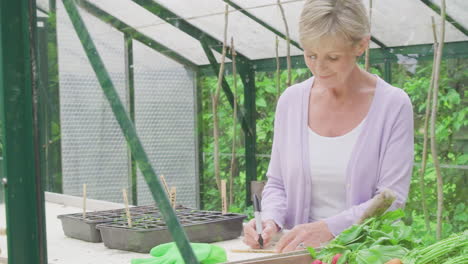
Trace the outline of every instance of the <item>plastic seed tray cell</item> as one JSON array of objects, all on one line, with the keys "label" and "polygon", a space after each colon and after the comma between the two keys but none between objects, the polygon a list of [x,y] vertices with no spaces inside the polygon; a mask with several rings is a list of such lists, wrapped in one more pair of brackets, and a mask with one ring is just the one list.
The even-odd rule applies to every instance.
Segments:
[{"label": "plastic seed tray cell", "polygon": [[[86,217],[84,220],[82,213],[68,214],[58,216],[62,223],[62,227],[66,236],[90,242],[103,242],[99,230],[95,228],[97,224],[112,222],[120,219],[126,221],[125,209],[117,209],[115,210],[111,210],[91,212],[86,212]],[[146,214],[159,213],[158,209],[154,206],[138,206],[136,207],[131,207],[130,209],[132,217],[139,217]]]},{"label": "plastic seed tray cell", "polygon": [[[151,248],[160,244],[173,241],[169,231],[164,220],[158,211],[135,216],[132,215],[132,228],[129,227],[126,219],[116,219],[111,222],[98,224],[96,228],[100,230],[104,244],[109,248],[148,253]],[[204,211],[180,207],[175,209],[179,220],[191,242],[203,242],[208,243],[227,240],[236,238],[241,235],[242,227],[242,221],[247,216],[233,213],[223,215],[219,212],[211,211]]]}]

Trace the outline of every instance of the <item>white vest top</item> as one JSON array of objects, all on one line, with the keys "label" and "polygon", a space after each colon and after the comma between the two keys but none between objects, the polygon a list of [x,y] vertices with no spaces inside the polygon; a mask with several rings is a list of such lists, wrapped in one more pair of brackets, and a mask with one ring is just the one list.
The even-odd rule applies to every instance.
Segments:
[{"label": "white vest top", "polygon": [[309,127],[309,144],[311,179],[312,186],[311,191],[311,205],[309,211],[309,222],[318,221],[339,213],[345,210],[346,202],[346,197],[345,174],[352,150],[356,142],[365,119],[359,125],[345,135],[334,137],[327,137],[321,136],[316,133]]}]

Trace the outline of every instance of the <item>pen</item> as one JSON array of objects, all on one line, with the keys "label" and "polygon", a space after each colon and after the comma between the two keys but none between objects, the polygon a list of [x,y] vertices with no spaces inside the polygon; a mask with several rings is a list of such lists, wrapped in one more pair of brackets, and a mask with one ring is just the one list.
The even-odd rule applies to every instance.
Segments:
[{"label": "pen", "polygon": [[263,231],[262,227],[261,210],[260,200],[256,194],[254,194],[254,212],[256,225],[256,229],[257,233],[259,236],[258,242],[261,248],[263,248],[263,239],[261,235],[261,234]]}]

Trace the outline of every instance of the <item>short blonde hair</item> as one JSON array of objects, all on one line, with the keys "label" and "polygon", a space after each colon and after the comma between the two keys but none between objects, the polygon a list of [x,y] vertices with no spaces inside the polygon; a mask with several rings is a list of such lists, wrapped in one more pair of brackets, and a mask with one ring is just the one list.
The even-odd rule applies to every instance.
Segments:
[{"label": "short blonde hair", "polygon": [[299,32],[300,40],[302,47],[306,43],[314,42],[325,36],[331,36],[333,37],[340,36],[354,44],[370,34],[370,25],[366,9],[361,0],[306,0],[301,15],[299,25]]}]

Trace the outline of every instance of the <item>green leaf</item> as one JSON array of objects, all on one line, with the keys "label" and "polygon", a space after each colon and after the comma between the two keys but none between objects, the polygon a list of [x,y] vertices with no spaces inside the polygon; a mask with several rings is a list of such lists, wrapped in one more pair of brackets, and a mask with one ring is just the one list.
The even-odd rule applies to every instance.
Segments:
[{"label": "green leaf", "polygon": [[259,107],[265,107],[267,106],[266,101],[264,98],[257,98],[256,101],[256,106]]},{"label": "green leaf", "polygon": [[392,211],[387,212],[379,218],[380,220],[385,221],[383,220],[392,222],[397,220],[403,218],[405,215],[404,211],[400,208],[399,209]]},{"label": "green leaf", "polygon": [[400,246],[387,246],[378,245],[365,249],[359,250],[356,254],[356,264],[383,264],[392,259],[397,258],[401,259],[404,256],[410,251]]},{"label": "green leaf", "polygon": [[317,254],[314,248],[310,247],[306,247],[306,248],[310,254],[312,258],[312,259],[316,259]]},{"label": "green leaf", "polygon": [[334,242],[342,245],[346,245],[354,242],[358,240],[364,236],[363,231],[364,225],[355,225],[350,228],[344,231],[339,235],[335,238]]}]

